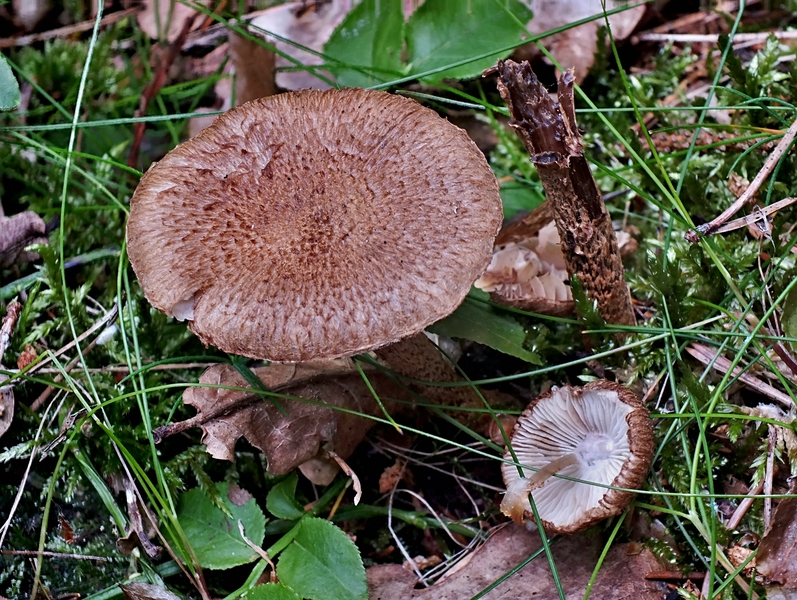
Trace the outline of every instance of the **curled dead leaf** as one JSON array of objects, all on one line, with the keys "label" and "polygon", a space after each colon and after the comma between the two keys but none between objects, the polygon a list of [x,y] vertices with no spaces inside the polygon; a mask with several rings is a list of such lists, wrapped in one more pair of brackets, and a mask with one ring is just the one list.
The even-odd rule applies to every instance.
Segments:
[{"label": "curled dead leaf", "polygon": [[133,582],[131,583],[119,584],[127,600],[179,600],[180,597],[162,586],[143,582]]},{"label": "curled dead leaf", "polygon": [[[385,600],[427,599],[432,600],[463,600],[471,598],[540,548],[539,535],[531,535],[524,527],[511,524],[494,534],[476,551],[459,563],[438,583],[426,589],[414,589],[417,580],[413,572],[400,565],[380,565],[367,569],[369,598]],[[590,594],[590,598],[611,598],[615,600],[661,600],[665,588],[663,584],[644,580],[647,573],[663,568],[663,564],[646,548],[635,554],[629,554],[627,544],[614,544],[606,556]],[[604,544],[595,533],[583,533],[561,539],[551,547],[564,590],[567,598],[582,598]],[[501,600],[526,600],[530,598],[557,598],[558,594],[548,564],[543,554],[502,584],[499,591]]]},{"label": "curled dead leaf", "polygon": [[[756,558],[756,564],[759,574],[765,577],[768,583],[779,584],[784,589],[797,594],[797,498],[785,498],[780,501],[773,515],[772,525],[762,539]],[[791,489],[789,493],[795,493],[796,489]]]},{"label": "curled dead leaf", "polygon": [[[320,361],[301,364],[278,364],[254,369],[255,375],[272,391],[302,399],[262,397],[250,389],[238,390],[215,387],[201,387],[202,384],[240,388],[250,388],[245,379],[231,364],[219,364],[210,368],[200,377],[200,387],[187,389],[182,400],[197,409],[197,415],[187,423],[203,428],[203,441],[212,457],[232,461],[236,442],[241,437],[265,453],[269,471],[274,474],[284,474],[311,460],[323,460],[318,456],[321,449],[333,451],[340,457],[348,458],[375,422],[369,416],[382,415],[382,410],[349,358],[334,361]],[[386,375],[370,371],[369,381],[391,415],[399,409],[391,399],[407,397],[402,389]],[[159,433],[163,436],[173,433],[163,427]],[[327,472],[318,474],[322,478],[329,477]]]},{"label": "curled dead leaf", "polygon": [[[543,43],[560,65],[565,68],[574,67],[577,82],[583,81],[594,62],[595,55],[598,50],[598,30],[605,25],[604,19],[600,18],[578,26],[570,28],[557,34],[544,38]],[[603,0],[524,0],[534,13],[534,19],[528,23],[527,29],[531,35],[541,34],[588,17],[602,14],[604,9]],[[622,40],[630,36],[645,12],[645,5],[638,5],[608,16],[614,40]],[[534,44],[528,44],[518,54],[519,58],[527,59],[538,56],[539,51]],[[609,0],[604,2],[606,11],[629,5],[621,0]]]},{"label": "curled dead leaf", "polygon": [[17,359],[17,365],[18,369],[23,370],[33,362],[35,361],[38,355],[35,349],[29,343],[19,355]]},{"label": "curled dead leaf", "polygon": [[[137,14],[137,19],[140,29],[152,39],[165,39],[172,44],[178,37],[183,27],[189,19],[195,19],[191,29],[197,29],[202,21],[198,16],[202,14],[189,6],[177,0],[144,0],[142,9]],[[198,2],[206,8],[209,4],[208,0]]]},{"label": "curled dead leaf", "polygon": [[[252,32],[262,36],[275,46],[280,54],[274,63],[277,69],[276,82],[279,87],[289,90],[308,89],[328,89],[332,87],[307,70],[287,71],[281,69],[294,67],[298,64],[312,66],[322,64],[323,59],[320,54],[326,42],[351,9],[352,0],[331,0],[328,2],[320,3],[311,10],[307,10],[306,2],[290,2],[262,11],[250,21]],[[315,53],[308,52],[296,46],[304,46]],[[290,56],[293,61],[283,57]],[[281,40],[290,40],[293,44]]]},{"label": "curled dead leaf", "polygon": [[9,378],[5,375],[0,374],[0,437],[10,428],[14,416],[15,398],[12,386],[2,386],[1,383]]},{"label": "curled dead leaf", "polygon": [[47,225],[35,212],[26,211],[9,217],[0,216],[0,267],[7,267],[18,262],[30,262],[38,258],[38,254],[25,251],[25,247],[38,243],[47,243]]}]

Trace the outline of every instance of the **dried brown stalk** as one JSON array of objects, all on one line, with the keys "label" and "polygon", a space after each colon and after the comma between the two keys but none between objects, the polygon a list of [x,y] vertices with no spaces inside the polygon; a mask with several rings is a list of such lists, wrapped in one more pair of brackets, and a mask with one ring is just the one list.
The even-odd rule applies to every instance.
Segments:
[{"label": "dried brown stalk", "polygon": [[[95,19],[91,19],[79,23],[58,28],[43,32],[20,36],[0,39],[0,48],[22,47],[31,45],[42,41],[68,37],[78,33],[89,31],[95,26]],[[106,27],[138,12],[140,7],[135,7],[108,14],[100,20],[100,27]]]},{"label": "dried brown stalk", "polygon": [[[779,403],[787,409],[795,405],[789,395],[766,383],[737,366],[732,373],[743,385]],[[722,373],[727,373],[731,366],[731,360],[722,355],[717,356],[716,350],[704,344],[695,342],[686,347],[686,352],[706,366],[711,364],[714,369]]]},{"label": "dried brown stalk", "polygon": [[774,150],[768,157],[761,169],[744,193],[722,213],[710,222],[699,226],[695,229],[687,232],[684,237],[692,243],[698,242],[701,235],[706,236],[715,233],[735,214],[754,199],[757,192],[774,168],[794,142],[797,132],[797,120],[795,120],[786,132]]},{"label": "dried brown stalk", "polygon": [[[169,47],[168,51],[156,69],[152,80],[147,86],[141,96],[138,108],[135,113],[136,118],[146,116],[147,110],[150,103],[158,93],[165,83],[169,69],[179,54],[197,15],[193,15],[186,20],[175,42]],[[134,137],[128,158],[128,166],[137,168],[140,147],[143,140],[146,125],[146,121],[139,121],[134,128]]]},{"label": "dried brown stalk", "polygon": [[537,170],[552,208],[562,243],[568,274],[578,278],[588,297],[596,301],[601,315],[608,323],[633,324],[635,320],[630,297],[623,273],[623,267],[610,217],[584,154],[576,122],[573,95],[574,76],[572,70],[565,71],[560,78],[557,98],[551,96],[539,81],[526,60],[520,64],[508,59],[497,64],[499,92],[509,107],[513,126],[526,147]]}]

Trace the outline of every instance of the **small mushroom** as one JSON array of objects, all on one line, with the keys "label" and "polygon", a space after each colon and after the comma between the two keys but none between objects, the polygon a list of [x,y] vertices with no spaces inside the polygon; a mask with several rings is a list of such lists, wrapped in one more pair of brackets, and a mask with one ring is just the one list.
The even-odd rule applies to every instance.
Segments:
[{"label": "small mushroom", "polygon": [[486,272],[475,282],[475,286],[490,294],[496,302],[522,309],[550,315],[563,316],[572,312],[575,305],[570,287],[565,283],[568,279],[565,263],[555,222],[551,220],[548,224],[536,231],[534,235],[522,241],[508,243],[496,247],[490,264]]},{"label": "small mushroom", "polygon": [[501,511],[519,524],[533,517],[527,495],[531,493],[546,530],[555,533],[569,534],[621,512],[633,497],[633,493],[605,487],[635,489],[643,483],[652,461],[654,442],[648,411],[634,393],[621,385],[600,379],[582,387],[557,387],[537,398],[521,415],[513,431],[511,442],[519,463],[537,470],[525,469],[521,478],[509,452],[503,457],[510,462],[502,464],[503,479],[508,489],[501,505]]},{"label": "small mushroom", "polygon": [[502,215],[497,183],[484,157],[466,133],[409,98],[376,91],[349,89],[288,93],[252,101],[226,112],[211,126],[170,152],[147,172],[133,195],[127,232],[129,257],[147,298],[160,311],[186,321],[202,341],[228,352],[282,363],[352,356],[411,336],[453,311],[488,264]]}]

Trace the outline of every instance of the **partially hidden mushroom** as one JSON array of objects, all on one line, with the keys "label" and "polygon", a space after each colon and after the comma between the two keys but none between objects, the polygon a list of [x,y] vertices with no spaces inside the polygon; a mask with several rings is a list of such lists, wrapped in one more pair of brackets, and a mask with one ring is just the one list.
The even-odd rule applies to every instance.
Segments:
[{"label": "partially hidden mushroom", "polygon": [[522,477],[509,451],[504,456],[502,471],[507,490],[501,505],[502,512],[520,524],[533,517],[528,497],[530,492],[546,531],[554,533],[573,533],[604,519],[621,513],[634,496],[632,489],[639,489],[647,476],[653,455],[654,439],[648,411],[634,393],[623,385],[599,379],[583,387],[565,386],[553,389],[537,398],[518,419],[511,437],[511,444],[521,468]]},{"label": "partially hidden mushroom", "polygon": [[[492,259],[487,269],[474,285],[489,294],[494,302],[520,309],[553,316],[565,316],[574,312],[575,304],[569,282],[569,275],[551,203],[546,201],[530,212],[510,220],[501,230],[496,238]],[[614,230],[620,255],[625,258],[636,250],[637,242],[630,234],[622,230]]]},{"label": "partially hidden mushroom", "polygon": [[252,101],[229,111],[201,133],[174,149],[144,175],[132,198],[127,232],[129,257],[146,296],[155,308],[188,323],[202,341],[230,353],[279,362],[338,358],[368,351],[417,333],[454,310],[490,261],[493,241],[501,222],[502,212],[497,183],[483,155],[464,132],[413,100],[377,91],[350,89],[288,93]]},{"label": "partially hidden mushroom", "polygon": [[475,283],[476,287],[491,294],[493,301],[518,308],[549,315],[562,316],[572,313],[575,306],[571,290],[567,284],[568,276],[555,222],[552,220],[527,239],[496,246],[491,262],[486,271]]}]

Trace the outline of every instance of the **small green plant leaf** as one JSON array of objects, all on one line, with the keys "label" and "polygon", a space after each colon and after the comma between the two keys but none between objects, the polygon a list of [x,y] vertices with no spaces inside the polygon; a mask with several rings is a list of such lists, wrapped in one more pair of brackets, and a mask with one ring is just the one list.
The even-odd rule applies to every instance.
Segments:
[{"label": "small green plant leaf", "polygon": [[301,600],[301,597],[288,587],[281,582],[277,583],[268,583],[263,585],[259,585],[251,589],[245,596],[246,600]]},{"label": "small green plant leaf", "polygon": [[513,180],[501,185],[500,190],[505,219],[509,219],[516,213],[522,211],[531,211],[543,202],[544,198],[540,192],[532,186]]},{"label": "small green plant leaf", "polygon": [[5,57],[0,54],[0,110],[5,111],[15,110],[20,105],[21,99],[21,95],[19,86]]},{"label": "small green plant leaf", "polygon": [[535,353],[528,351],[523,345],[526,338],[526,331],[520,323],[509,315],[499,313],[485,302],[479,301],[478,298],[489,299],[487,294],[479,290],[471,290],[470,295],[454,313],[429,328],[432,332],[450,337],[461,338],[478,342],[509,355],[515,356],[535,365],[542,365],[540,357]]},{"label": "small green plant leaf", "polygon": [[367,588],[365,570],[356,547],[343,531],[328,521],[318,518],[304,518],[293,541],[281,554],[277,569],[280,580],[303,597],[313,600],[355,600],[367,598]]},{"label": "small green plant leaf", "polygon": [[293,520],[301,518],[305,513],[295,499],[295,493],[298,477],[294,471],[284,480],[274,486],[270,491],[266,500],[266,506],[268,511],[274,516],[280,519]]},{"label": "small green plant leaf", "polygon": [[497,60],[509,55],[511,50],[501,50],[526,38],[525,24],[533,17],[531,11],[518,0],[485,1],[463,0],[426,0],[411,16],[406,25],[407,48],[410,58],[411,73],[419,73],[462,61],[468,58],[490,53],[487,57],[437,73],[423,79],[432,82],[448,78],[464,79],[480,75],[483,70],[495,64]]},{"label": "small green plant leaf", "polygon": [[227,483],[220,483],[215,486],[232,518],[228,517],[204,492],[197,488],[188,491],[180,497],[177,515],[184,532],[202,567],[209,569],[226,569],[245,564],[257,559],[257,555],[241,536],[238,521],[242,522],[246,537],[254,544],[260,546],[264,540],[266,519],[262,511],[248,492]]},{"label": "small green plant leaf", "polygon": [[[797,287],[794,287],[788,294],[783,304],[783,312],[781,317],[781,321],[784,333],[789,337],[793,338],[797,338]],[[790,345],[794,348],[795,344]]]},{"label": "small green plant leaf", "polygon": [[327,65],[327,69],[335,75],[337,80],[342,86],[357,87],[366,87],[394,79],[401,73],[401,54],[404,22],[402,8],[402,0],[365,0],[356,6],[336,29],[324,47],[324,53],[329,57],[340,61],[348,66]]}]

